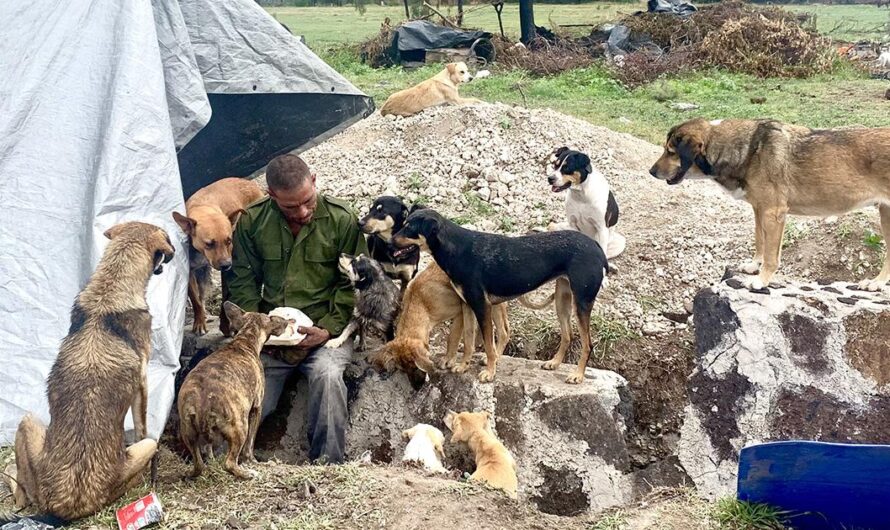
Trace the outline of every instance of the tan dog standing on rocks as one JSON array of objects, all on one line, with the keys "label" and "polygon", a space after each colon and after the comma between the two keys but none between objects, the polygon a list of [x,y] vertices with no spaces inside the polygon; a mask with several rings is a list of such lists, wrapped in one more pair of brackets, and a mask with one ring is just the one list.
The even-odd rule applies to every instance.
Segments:
[{"label": "tan dog standing on rocks", "polygon": [[517,498],[518,483],[515,460],[503,444],[499,441],[490,428],[490,416],[488,412],[466,412],[456,413],[450,410],[444,418],[445,425],[452,431],[451,443],[466,442],[475,456],[476,469],[469,479],[483,482],[495,489],[502,489],[513,499]]},{"label": "tan dog standing on rocks", "polygon": [[263,368],[259,355],[262,347],[270,336],[282,334],[290,321],[260,313],[247,313],[227,300],[223,307],[236,334],[232,341],[200,362],[186,377],[178,397],[178,409],[180,420],[180,437],[192,455],[194,462],[193,478],[199,476],[205,468],[202,453],[220,437],[228,442],[228,451],[224,468],[242,480],[252,478],[251,473],[239,466],[239,456],[242,461],[255,462],[254,443],[260,420],[265,387]]},{"label": "tan dog standing on rocks", "polygon": [[431,107],[447,104],[462,105],[483,102],[474,98],[461,98],[458,93],[459,85],[473,80],[473,78],[464,62],[448,63],[445,68],[433,77],[420,83],[413,87],[396,92],[387,99],[380,111],[381,115],[411,116]]},{"label": "tan dog standing on rocks", "polygon": [[[10,486],[18,510],[33,503],[39,511],[68,521],[94,514],[124,494],[135,482],[156,451],[157,442],[146,437],[147,391],[146,372],[150,351],[151,318],[146,301],[146,286],[153,274],[159,274],[175,253],[166,231],[152,224],[129,222],[116,225],[105,232],[110,241],[91,279],[75,300],[71,313],[70,328],[47,380],[47,393],[51,422],[46,428],[33,414],[25,415],[18,428],[15,441],[16,466],[6,471],[12,479]],[[137,442],[127,449],[124,438],[124,419],[132,406]]]},{"label": "tan dog standing on rocks", "polygon": [[198,190],[186,201],[186,216],[173,212],[173,218],[190,239],[190,270],[188,294],[194,314],[193,333],[203,334],[207,331],[204,301],[210,278],[210,268],[222,271],[228,270],[232,265],[232,237],[234,226],[246,207],[264,196],[263,192],[256,182],[236,177],[222,179]]}]

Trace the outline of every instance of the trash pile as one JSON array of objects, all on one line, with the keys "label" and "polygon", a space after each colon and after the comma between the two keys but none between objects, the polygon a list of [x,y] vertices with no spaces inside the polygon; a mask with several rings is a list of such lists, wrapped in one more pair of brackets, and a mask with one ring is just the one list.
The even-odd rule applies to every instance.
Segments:
[{"label": "trash pile", "polygon": [[[709,68],[715,68],[762,77],[806,77],[829,71],[839,57],[830,40],[817,32],[810,16],[795,14],[777,7],[760,7],[733,0],[700,8],[681,0],[649,0],[647,12],[638,12],[594,29],[589,35],[579,38],[565,36],[545,28],[537,28],[538,37],[526,46],[503,38],[492,38],[496,61],[503,68],[524,70],[538,76],[545,76],[591,65],[598,60],[605,60],[616,78],[630,88],[651,82],[665,74]],[[397,63],[392,58],[393,46],[403,47],[397,36],[408,26],[421,22],[429,26],[420,29],[428,34],[435,25],[424,21],[412,21],[397,29],[384,27],[380,34],[362,45],[362,58],[374,67]],[[456,32],[452,28],[440,28],[436,31]],[[391,55],[382,58],[381,53]]]}]

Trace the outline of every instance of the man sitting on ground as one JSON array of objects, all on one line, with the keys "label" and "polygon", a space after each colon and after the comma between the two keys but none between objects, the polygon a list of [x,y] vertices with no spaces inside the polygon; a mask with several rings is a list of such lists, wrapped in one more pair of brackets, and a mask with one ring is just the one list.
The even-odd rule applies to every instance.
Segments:
[{"label": "man sitting on ground", "polygon": [[317,194],[316,177],[299,156],[283,155],[271,160],[266,173],[269,196],[250,206],[240,218],[233,235],[233,266],[224,276],[224,298],[232,301],[246,311],[268,312],[277,307],[285,306],[300,309],[314,321],[314,327],[298,329],[307,336],[297,347],[276,350],[283,353],[275,358],[263,354],[266,385],[262,414],[263,420],[275,409],[287,378],[295,368],[305,375],[309,385],[308,422],[310,459],[336,463],[343,462],[347,416],[347,392],[342,373],[352,357],[353,347],[351,340],[339,348],[330,349],[323,346],[328,339],[339,334],[347,325],[353,310],[354,294],[349,282],[338,270],[338,258],[341,253],[351,254],[368,253],[365,240],[358,228],[356,216],[346,202]]}]

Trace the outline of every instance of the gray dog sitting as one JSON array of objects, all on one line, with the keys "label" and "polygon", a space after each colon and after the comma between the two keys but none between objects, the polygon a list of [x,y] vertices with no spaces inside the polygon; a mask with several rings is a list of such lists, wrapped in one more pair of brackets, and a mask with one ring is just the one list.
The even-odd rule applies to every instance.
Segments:
[{"label": "gray dog sitting", "polygon": [[364,351],[366,335],[370,332],[384,336],[387,341],[394,339],[395,320],[399,310],[400,291],[393,281],[387,277],[380,263],[362,254],[354,257],[342,253],[339,259],[339,269],[349,279],[356,291],[356,296],[353,317],[347,326],[339,336],[328,341],[325,347],[332,348],[340,347],[358,329],[360,338],[359,349]]}]

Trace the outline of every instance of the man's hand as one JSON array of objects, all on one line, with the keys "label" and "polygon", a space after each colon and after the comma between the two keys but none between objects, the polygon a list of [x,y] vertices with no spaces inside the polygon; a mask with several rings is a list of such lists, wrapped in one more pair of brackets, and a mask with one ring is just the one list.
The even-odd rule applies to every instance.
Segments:
[{"label": "man's hand", "polygon": [[331,334],[327,330],[313,326],[309,327],[303,327],[301,326],[296,329],[298,333],[307,335],[297,346],[298,348],[307,350],[315,348],[325,343],[329,339],[331,338]]}]

